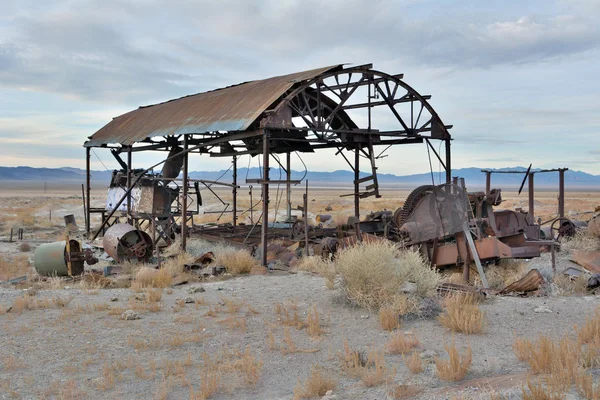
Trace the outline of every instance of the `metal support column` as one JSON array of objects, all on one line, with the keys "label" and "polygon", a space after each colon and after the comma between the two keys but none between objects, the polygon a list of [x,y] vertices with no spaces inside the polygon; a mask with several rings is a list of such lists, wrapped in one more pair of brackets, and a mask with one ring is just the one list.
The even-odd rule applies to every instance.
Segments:
[{"label": "metal support column", "polygon": [[91,190],[90,186],[91,182],[91,173],[90,169],[91,157],[91,152],[90,154],[91,148],[86,146],[86,201],[87,207],[85,211],[86,213],[86,232],[89,236],[91,229],[91,223],[90,218],[91,214],[90,209],[90,194]]},{"label": "metal support column", "polygon": [[448,184],[452,182],[451,165],[451,143],[450,139],[446,139],[445,142],[445,156],[446,160],[445,164],[446,168],[446,183]]},{"label": "metal support column", "polygon": [[486,197],[488,197],[490,196],[491,188],[491,171],[487,171],[485,172],[486,176],[486,189],[485,194],[486,192]]},{"label": "metal support column", "polygon": [[233,186],[232,189],[232,198],[233,196],[232,203],[233,207],[232,212],[232,225],[234,229],[234,231],[237,224],[237,157],[235,154],[233,157],[233,178],[232,182]]},{"label": "metal support column", "polygon": [[187,219],[188,197],[188,160],[189,152],[187,152],[188,148],[188,135],[184,135],[184,151],[186,151],[184,156],[183,169],[183,185],[181,221],[181,247],[184,252],[186,250],[187,242]]},{"label": "metal support column", "polygon": [[287,213],[287,217],[286,221],[291,223],[291,166],[291,153],[289,152],[287,153],[286,154],[286,170],[287,176],[286,174],[287,179],[286,188],[286,195]]},{"label": "metal support column", "polygon": [[533,219],[534,217],[534,173],[530,173],[528,177],[528,204],[529,202],[528,209],[529,213]]},{"label": "metal support column", "polygon": [[360,218],[360,199],[359,194],[360,186],[359,188],[360,172],[360,160],[359,149],[358,144],[355,150],[354,181],[354,202],[355,214],[354,212],[356,218]]},{"label": "metal support column", "polygon": [[566,169],[559,169],[559,188],[558,207],[559,218],[564,218],[565,195],[564,176]]},{"label": "metal support column", "polygon": [[132,146],[129,146],[127,152],[127,187],[128,191],[127,198],[127,219],[129,224],[133,226],[133,219],[131,211],[131,202],[132,168]]},{"label": "metal support column", "polygon": [[261,237],[261,265],[267,266],[267,242],[268,228],[269,198],[269,147],[270,143],[268,130],[264,130],[263,137],[263,172],[262,195],[263,207],[262,214]]}]

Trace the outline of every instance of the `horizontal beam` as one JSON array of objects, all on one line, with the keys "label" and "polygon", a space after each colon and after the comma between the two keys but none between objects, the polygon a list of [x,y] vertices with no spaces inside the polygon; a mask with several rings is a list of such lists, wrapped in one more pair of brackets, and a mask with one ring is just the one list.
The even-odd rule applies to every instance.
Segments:
[{"label": "horizontal beam", "polygon": [[[388,103],[384,101],[377,101],[379,102],[362,103],[343,106],[340,108],[343,110],[363,108],[381,106],[388,105]],[[412,97],[403,96],[403,97],[396,99],[390,100],[391,103],[394,104],[410,102],[415,101],[419,101],[419,99]],[[431,95],[423,95],[422,97],[427,100],[431,99]]]},{"label": "horizontal beam", "polygon": [[[484,173],[501,174],[524,174],[528,171],[505,171],[485,170],[486,169],[480,171]],[[566,171],[569,169],[567,168],[560,168],[556,169],[548,169],[544,170],[530,171],[529,174],[543,173],[552,172]]]},{"label": "horizontal beam", "polygon": [[286,183],[293,184],[298,184],[302,182],[301,180],[274,180],[254,179],[246,179],[246,183],[252,183],[261,184],[265,183],[270,184],[288,184]]},{"label": "horizontal beam", "polygon": [[[387,76],[381,78],[374,79],[370,81],[368,80],[359,83],[357,82],[351,82],[348,84],[343,84],[328,86],[327,87],[323,86],[320,87],[321,92],[326,91],[342,89],[346,89],[351,87],[360,86],[365,86],[371,83],[375,83],[373,84],[384,82],[388,80]],[[391,77],[398,79],[402,79],[405,74],[396,74]]]}]

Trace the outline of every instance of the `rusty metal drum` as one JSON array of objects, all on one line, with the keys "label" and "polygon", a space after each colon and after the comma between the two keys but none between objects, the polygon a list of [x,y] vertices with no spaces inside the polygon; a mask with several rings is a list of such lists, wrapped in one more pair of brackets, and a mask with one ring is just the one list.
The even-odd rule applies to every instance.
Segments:
[{"label": "rusty metal drum", "polygon": [[146,232],[139,230],[128,224],[115,224],[108,229],[105,234],[103,240],[104,251],[117,262],[122,262],[128,260],[136,260],[142,262],[148,261],[152,255],[153,247],[152,241],[150,237]]}]

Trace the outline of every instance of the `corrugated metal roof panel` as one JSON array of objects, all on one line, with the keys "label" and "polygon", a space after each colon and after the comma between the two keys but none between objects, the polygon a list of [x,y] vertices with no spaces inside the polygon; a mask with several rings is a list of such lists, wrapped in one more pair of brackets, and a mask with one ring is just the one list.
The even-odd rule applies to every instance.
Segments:
[{"label": "corrugated metal roof panel", "polygon": [[296,83],[312,79],[321,74],[342,66],[337,65],[260,80],[248,82],[208,92],[188,96],[158,104],[143,107],[117,117],[95,133],[85,145],[87,147],[99,146],[103,144],[116,143],[130,145],[150,137],[220,131],[239,131],[247,129],[267,108]]}]

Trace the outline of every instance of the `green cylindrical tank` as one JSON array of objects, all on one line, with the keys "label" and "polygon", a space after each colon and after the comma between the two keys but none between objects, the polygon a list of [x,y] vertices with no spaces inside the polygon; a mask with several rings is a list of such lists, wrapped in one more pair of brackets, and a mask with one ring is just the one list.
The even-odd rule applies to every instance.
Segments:
[{"label": "green cylindrical tank", "polygon": [[72,257],[81,252],[80,243],[75,240],[69,240],[70,254],[67,253],[67,241],[49,243],[38,246],[34,254],[34,267],[38,274],[45,276],[68,276],[68,260],[71,259],[71,269],[72,275],[79,275],[83,273],[84,269],[84,259],[78,260],[82,257]]}]

